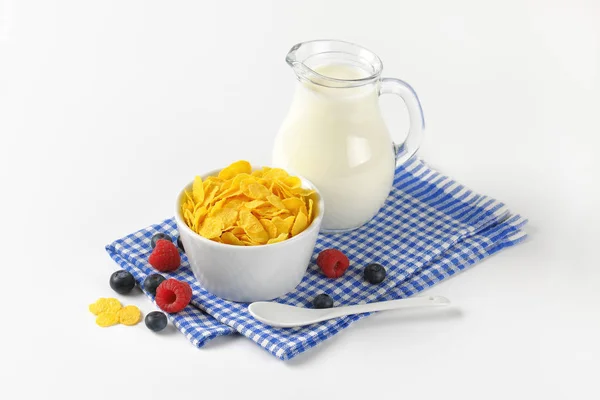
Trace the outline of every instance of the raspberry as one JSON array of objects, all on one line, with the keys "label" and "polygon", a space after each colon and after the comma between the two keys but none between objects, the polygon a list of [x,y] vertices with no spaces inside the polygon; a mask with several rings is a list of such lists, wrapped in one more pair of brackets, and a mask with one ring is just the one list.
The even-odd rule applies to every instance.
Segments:
[{"label": "raspberry", "polygon": [[156,290],[155,300],[158,306],[164,311],[170,313],[175,313],[184,309],[190,302],[192,295],[192,290],[189,284],[173,279],[167,279],[160,284]]},{"label": "raspberry", "polygon": [[181,260],[178,249],[175,246],[170,240],[160,239],[156,241],[156,245],[149,258],[149,262],[156,270],[163,272],[168,272],[176,270],[180,265]]},{"label": "raspberry", "polygon": [[330,278],[338,278],[342,276],[345,272],[349,266],[349,259],[340,251],[336,249],[328,249],[323,251],[318,255],[317,260],[317,264],[325,275]]}]

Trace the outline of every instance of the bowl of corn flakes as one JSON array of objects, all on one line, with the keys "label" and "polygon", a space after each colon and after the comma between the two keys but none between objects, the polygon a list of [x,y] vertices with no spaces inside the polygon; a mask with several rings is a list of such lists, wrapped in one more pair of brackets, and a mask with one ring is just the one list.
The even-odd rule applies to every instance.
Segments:
[{"label": "bowl of corn flakes", "polygon": [[183,246],[193,273],[203,288],[221,298],[238,302],[249,302],[275,299],[291,291],[301,282],[311,258],[322,221],[324,209],[323,201],[316,187],[304,178],[290,175],[284,169],[267,167],[252,167],[248,161],[237,161],[222,169],[198,176],[182,190],[177,199],[175,217]]}]

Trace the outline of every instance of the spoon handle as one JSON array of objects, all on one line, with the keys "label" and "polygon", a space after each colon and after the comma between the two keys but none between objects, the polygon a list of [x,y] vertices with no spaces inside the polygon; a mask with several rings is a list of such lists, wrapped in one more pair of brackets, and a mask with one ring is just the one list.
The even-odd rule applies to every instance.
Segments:
[{"label": "spoon handle", "polygon": [[440,296],[421,296],[411,298],[387,301],[356,305],[333,308],[327,314],[327,319],[339,317],[354,314],[389,310],[416,307],[439,306],[451,304],[447,298]]}]

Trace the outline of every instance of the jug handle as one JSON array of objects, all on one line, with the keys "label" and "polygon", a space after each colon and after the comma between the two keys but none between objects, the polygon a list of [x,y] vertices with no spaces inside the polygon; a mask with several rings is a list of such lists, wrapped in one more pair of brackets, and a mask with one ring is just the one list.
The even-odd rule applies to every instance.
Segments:
[{"label": "jug handle", "polygon": [[405,103],[409,114],[410,126],[408,134],[404,142],[400,144],[394,144],[394,148],[396,160],[396,166],[401,165],[413,157],[419,148],[422,141],[425,126],[423,113],[420,102],[416,93],[412,87],[407,83],[399,79],[391,78],[382,78],[379,90],[379,95],[386,94],[394,94],[400,96]]}]

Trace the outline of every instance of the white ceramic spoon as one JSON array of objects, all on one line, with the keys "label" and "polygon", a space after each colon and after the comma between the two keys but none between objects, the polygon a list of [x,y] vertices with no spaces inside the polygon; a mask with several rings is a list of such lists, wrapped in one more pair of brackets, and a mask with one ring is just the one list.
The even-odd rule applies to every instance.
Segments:
[{"label": "white ceramic spoon", "polygon": [[303,308],[271,302],[253,302],[248,308],[251,315],[258,320],[268,325],[275,327],[287,328],[308,325],[318,322],[347,315],[363,313],[414,307],[441,306],[451,304],[447,298],[440,296],[423,296],[404,299],[349,306],[344,306],[325,309],[321,309]]}]

